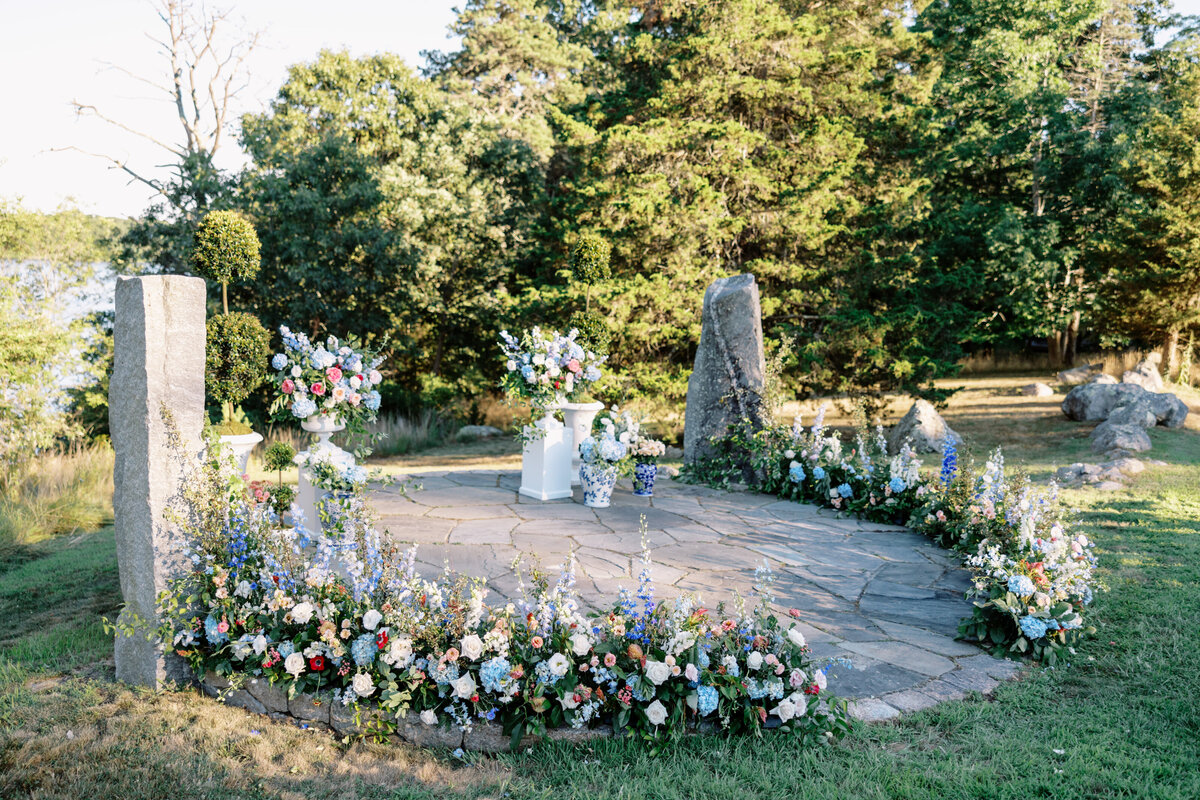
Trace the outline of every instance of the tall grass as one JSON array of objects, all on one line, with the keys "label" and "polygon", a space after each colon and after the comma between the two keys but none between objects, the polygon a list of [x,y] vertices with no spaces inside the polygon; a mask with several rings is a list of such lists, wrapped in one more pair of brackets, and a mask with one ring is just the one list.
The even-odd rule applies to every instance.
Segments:
[{"label": "tall grass", "polygon": [[0,485],[0,548],[32,544],[59,534],[94,530],[111,520],[114,458],[112,448],[105,443],[37,455],[16,466]]},{"label": "tall grass", "polygon": [[[960,362],[963,375],[974,375],[994,373],[1042,371],[1051,374],[1066,368],[1062,366],[1051,366],[1047,354],[1033,355],[1025,353],[998,353],[986,352],[967,357]],[[1119,378],[1125,371],[1133,369],[1137,363],[1146,357],[1152,351],[1134,350],[1106,351],[1098,353],[1080,353],[1076,360],[1076,365],[1093,364],[1101,364],[1104,372]]]}]

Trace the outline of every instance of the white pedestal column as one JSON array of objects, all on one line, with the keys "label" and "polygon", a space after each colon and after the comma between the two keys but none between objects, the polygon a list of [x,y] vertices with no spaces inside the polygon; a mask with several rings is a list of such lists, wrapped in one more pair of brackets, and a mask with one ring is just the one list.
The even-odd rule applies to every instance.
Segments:
[{"label": "white pedestal column", "polygon": [[[304,516],[304,528],[312,538],[321,532],[321,529],[317,508],[317,500],[323,491],[314,486],[308,470],[302,467],[299,470],[296,502]],[[343,424],[325,415],[319,415],[304,420],[300,423],[303,429],[317,436],[318,442],[310,446],[308,450],[299,455],[314,454],[322,450],[332,452],[334,456],[346,456],[345,452],[330,441],[331,435],[345,428]]]},{"label": "white pedestal column", "polygon": [[571,448],[570,483],[577,486],[580,482],[580,469],[581,463],[579,451],[579,445],[591,433],[592,425],[597,414],[604,409],[604,404],[599,402],[591,403],[566,403],[561,406],[564,415],[565,425],[573,434]]},{"label": "white pedestal column", "polygon": [[535,425],[541,432],[540,438],[527,442],[523,448],[521,495],[544,501],[572,497],[570,474],[571,456],[573,440],[571,431],[553,417],[553,411],[549,410]]}]

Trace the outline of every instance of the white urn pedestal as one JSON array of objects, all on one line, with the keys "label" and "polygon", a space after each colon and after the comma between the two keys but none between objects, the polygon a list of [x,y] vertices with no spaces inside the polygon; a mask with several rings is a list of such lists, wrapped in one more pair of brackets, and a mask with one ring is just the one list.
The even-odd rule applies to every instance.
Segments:
[{"label": "white urn pedestal", "polygon": [[244,475],[247,469],[248,459],[255,446],[264,439],[262,435],[253,431],[247,434],[229,435],[220,436],[220,441],[232,451],[237,465],[239,474]]},{"label": "white urn pedestal", "polygon": [[594,420],[598,413],[604,409],[604,404],[599,402],[590,403],[565,403],[560,406],[563,412],[566,428],[572,433],[570,475],[570,484],[575,485],[580,484],[580,470],[581,462],[579,450],[580,443],[590,435]]},{"label": "white urn pedestal", "polygon": [[570,473],[573,438],[571,431],[555,418],[552,409],[546,411],[545,416],[534,424],[540,434],[538,438],[526,442],[523,449],[522,466],[522,479],[518,494],[543,501],[572,497]]},{"label": "white urn pedestal", "polygon": [[[299,471],[296,503],[304,515],[304,528],[313,536],[320,530],[317,502],[324,490],[314,486],[307,469],[301,467]],[[298,455],[313,454],[321,450],[331,451],[336,455],[343,455],[344,451],[330,441],[330,437],[337,432],[343,430],[345,426],[336,419],[327,415],[318,415],[302,420],[301,426],[304,430],[315,435],[318,441],[309,447],[307,451]]]}]

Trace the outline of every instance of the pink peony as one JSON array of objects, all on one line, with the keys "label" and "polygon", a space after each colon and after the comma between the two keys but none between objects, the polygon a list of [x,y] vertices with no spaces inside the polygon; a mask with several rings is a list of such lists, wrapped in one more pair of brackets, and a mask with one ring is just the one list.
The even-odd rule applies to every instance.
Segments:
[{"label": "pink peony", "polygon": [[351,405],[356,407],[361,403],[362,395],[358,393],[353,393],[349,395],[348,401]]},{"label": "pink peony", "polygon": [[571,359],[566,366],[568,370],[575,374],[579,374],[582,370],[581,366],[578,360],[574,359]]},{"label": "pink peony", "polygon": [[314,395],[321,396],[325,395],[325,387],[323,383],[319,382],[315,382],[310,386],[310,390]]},{"label": "pink peony", "polygon": [[333,366],[326,370],[326,375],[331,383],[336,383],[341,379],[343,374],[341,369],[337,366]]},{"label": "pink peony", "polygon": [[229,629],[229,625],[227,621],[222,620],[217,626],[218,633],[227,633]]},{"label": "pink peony", "polygon": [[295,386],[294,382],[290,379],[284,379],[281,386],[281,391],[285,394],[291,394],[295,390]]}]

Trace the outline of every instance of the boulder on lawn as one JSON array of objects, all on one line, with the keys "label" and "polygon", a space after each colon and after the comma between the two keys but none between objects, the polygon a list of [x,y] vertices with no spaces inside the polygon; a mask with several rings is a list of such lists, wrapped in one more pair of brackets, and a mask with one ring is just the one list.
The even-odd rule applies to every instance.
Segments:
[{"label": "boulder on lawn", "polygon": [[1136,365],[1134,369],[1124,372],[1122,379],[1122,383],[1139,385],[1151,392],[1161,392],[1165,386],[1157,366],[1161,363],[1161,354],[1153,353]]},{"label": "boulder on lawn", "polygon": [[1109,384],[1118,384],[1119,382],[1116,378],[1105,373],[1099,373],[1094,375],[1089,379],[1088,383]]},{"label": "boulder on lawn", "polygon": [[1092,443],[1091,448],[1095,453],[1104,453],[1116,450],[1131,452],[1143,452],[1151,448],[1151,440],[1143,427],[1128,425],[1118,425],[1107,421],[1100,424],[1091,434]]},{"label": "boulder on lawn", "polygon": [[1148,399],[1140,398],[1132,402],[1119,406],[1111,411],[1105,420],[1115,425],[1121,425],[1136,426],[1144,428],[1154,428],[1158,422],[1157,417]]},{"label": "boulder on lawn", "polygon": [[1048,384],[1038,382],[1025,385],[1021,387],[1021,394],[1025,396],[1047,397],[1054,395],[1054,391]]},{"label": "boulder on lawn", "polygon": [[1103,364],[1096,364],[1086,365],[1062,371],[1057,374],[1057,379],[1060,383],[1068,385],[1077,385],[1086,383],[1095,373],[1103,371]]},{"label": "boulder on lawn", "polygon": [[1170,428],[1179,428],[1183,426],[1190,410],[1187,405],[1175,395],[1170,393],[1150,393],[1147,399],[1156,416],[1158,424]]},{"label": "boulder on lawn", "polygon": [[460,441],[470,441],[485,438],[489,438],[502,435],[503,431],[493,426],[485,425],[467,425],[460,428],[455,437]]},{"label": "boulder on lawn", "polygon": [[919,453],[942,453],[947,441],[951,441],[956,445],[961,444],[963,438],[949,427],[931,403],[923,399],[918,399],[890,433],[888,439],[889,451],[893,454],[898,453],[904,442],[909,439],[914,450]]},{"label": "boulder on lawn", "polygon": [[1064,413],[1068,418],[1078,421],[1098,421],[1107,419],[1110,413],[1117,407],[1138,402],[1149,402],[1153,395],[1138,385],[1126,384],[1087,383],[1073,387],[1065,398],[1061,406]]}]

